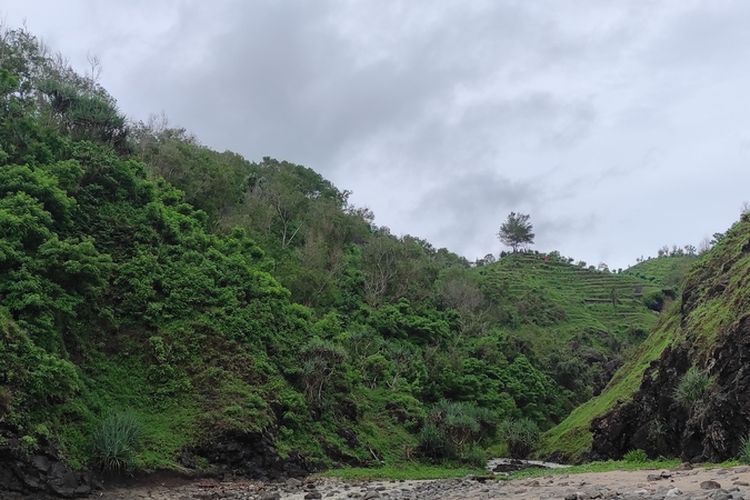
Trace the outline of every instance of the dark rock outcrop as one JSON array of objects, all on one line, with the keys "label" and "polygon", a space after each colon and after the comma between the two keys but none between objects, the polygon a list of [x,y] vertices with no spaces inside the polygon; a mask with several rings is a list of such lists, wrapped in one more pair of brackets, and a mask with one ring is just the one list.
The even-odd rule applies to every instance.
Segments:
[{"label": "dark rock outcrop", "polygon": [[32,453],[25,452],[20,442],[18,430],[7,424],[1,424],[0,429],[0,497],[4,498],[12,493],[34,498],[53,497],[73,498],[88,495],[92,489],[92,479],[90,474],[73,471],[63,462],[56,449],[49,443],[45,441],[39,443],[37,449]]},{"label": "dark rock outcrop", "polygon": [[281,458],[276,450],[272,436],[262,433],[247,433],[243,434],[233,433],[223,436],[202,447],[193,450],[195,454],[204,458],[213,465],[218,467],[225,472],[253,479],[266,480],[276,480],[291,477],[301,477],[320,469],[316,464],[311,463],[298,454],[293,454],[286,458]]},{"label": "dark rock outcrop", "polygon": [[[743,318],[731,329],[718,337],[712,349],[705,357],[685,345],[669,349],[645,372],[640,389],[632,400],[620,405],[609,413],[593,421],[592,428],[593,435],[592,458],[619,458],[629,450],[643,449],[651,456],[678,456],[687,461],[719,461],[736,457],[742,439],[750,430],[750,315]],[[682,376],[694,364],[707,371],[714,381],[707,394],[691,408],[684,409],[674,401],[673,393]]]}]

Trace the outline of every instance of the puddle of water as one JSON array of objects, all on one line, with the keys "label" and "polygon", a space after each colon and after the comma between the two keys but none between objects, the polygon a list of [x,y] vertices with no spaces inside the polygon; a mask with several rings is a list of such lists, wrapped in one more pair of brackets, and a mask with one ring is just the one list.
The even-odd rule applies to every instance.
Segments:
[{"label": "puddle of water", "polygon": [[489,472],[497,474],[502,473],[508,473],[531,468],[537,468],[558,469],[570,467],[568,465],[534,460],[523,460],[507,458],[498,458],[488,461],[486,467]]}]

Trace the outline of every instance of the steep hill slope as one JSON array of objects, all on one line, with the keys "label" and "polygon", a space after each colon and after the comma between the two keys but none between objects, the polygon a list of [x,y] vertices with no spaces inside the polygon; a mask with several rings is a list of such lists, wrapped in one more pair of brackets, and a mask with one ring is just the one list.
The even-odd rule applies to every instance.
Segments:
[{"label": "steep hill slope", "polygon": [[[657,326],[618,372],[601,394],[577,408],[561,423],[546,433],[540,455],[557,455],[574,461],[586,457],[618,457],[632,449],[646,449],[651,455],[680,456],[691,459],[717,460],[733,457],[748,426],[744,416],[748,406],[742,397],[746,355],[743,348],[750,294],[750,220],[745,216],[734,225],[716,247],[696,261],[683,282],[679,299],[668,305]],[[693,382],[691,401],[681,398],[674,393],[682,381]],[[695,367],[691,376],[685,377],[691,367]]]},{"label": "steep hill slope", "polygon": [[677,287],[698,258],[696,255],[675,255],[647,259],[625,270],[624,273],[633,276],[650,281],[665,287]]},{"label": "steep hill slope", "polygon": [[750,214],[746,214],[726,234],[712,251],[694,266],[686,279],[678,307],[672,311],[670,341],[656,362],[647,369],[638,390],[630,401],[620,405],[592,423],[594,453],[603,456],[619,456],[631,449],[644,449],[651,455],[676,455],[688,460],[723,460],[737,456],[742,440],[750,430],[750,379],[748,373],[750,354]]}]

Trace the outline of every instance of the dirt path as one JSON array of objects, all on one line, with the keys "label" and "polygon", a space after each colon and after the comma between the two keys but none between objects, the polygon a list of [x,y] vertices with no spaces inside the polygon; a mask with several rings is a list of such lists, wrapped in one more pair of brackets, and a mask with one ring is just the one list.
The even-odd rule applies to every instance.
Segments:
[{"label": "dirt path", "polygon": [[159,485],[108,491],[94,495],[105,500],[214,500],[286,499],[299,500],[322,498],[335,500],[353,498],[363,500],[386,499],[487,499],[502,498],[525,499],[679,499],[701,499],[708,498],[719,500],[750,498],[750,467],[737,467],[729,469],[702,469],[671,471],[664,470],[648,471],[617,471],[613,472],[547,476],[533,479],[507,481],[493,480],[481,482],[470,478],[429,481],[357,481],[345,482],[333,479],[319,479],[304,481],[291,480],[278,483],[243,481],[220,482],[205,480],[176,485]]}]

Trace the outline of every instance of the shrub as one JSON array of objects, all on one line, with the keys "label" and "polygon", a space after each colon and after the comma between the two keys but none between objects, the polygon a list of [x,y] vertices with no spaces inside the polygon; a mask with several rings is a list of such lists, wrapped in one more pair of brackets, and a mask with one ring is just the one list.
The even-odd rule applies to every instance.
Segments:
[{"label": "shrub", "polygon": [[20,440],[21,448],[27,453],[31,453],[35,452],[38,448],[38,441],[35,436],[29,435],[23,435]]},{"label": "shrub", "polygon": [[645,294],[642,300],[645,306],[650,309],[654,311],[661,311],[663,308],[665,300],[665,293],[660,290],[654,290]]},{"label": "shrub", "polygon": [[643,463],[647,461],[648,457],[645,451],[640,449],[635,449],[627,452],[623,457],[624,461],[630,463]]},{"label": "shrub", "polygon": [[742,439],[738,456],[739,461],[744,464],[750,464],[750,434]]},{"label": "shrub", "polygon": [[682,377],[674,391],[673,398],[678,404],[684,408],[688,409],[701,399],[712,382],[711,378],[704,372],[695,367],[691,367]]},{"label": "shrub", "polygon": [[92,448],[94,460],[103,470],[114,471],[120,471],[131,467],[134,453],[140,445],[142,429],[137,419],[132,413],[124,412],[108,414],[99,424],[92,435]]},{"label": "shrub", "polygon": [[432,458],[456,458],[462,455],[467,446],[473,446],[485,438],[495,433],[495,420],[493,414],[487,410],[470,403],[441,400],[430,409],[425,423],[420,434],[420,448],[423,454]]},{"label": "shrub", "polygon": [[508,420],[502,423],[499,430],[500,437],[507,443],[509,453],[512,458],[526,458],[539,441],[540,433],[538,426],[531,419],[524,418],[513,420]]},{"label": "shrub", "polygon": [[444,432],[435,424],[430,422],[425,424],[421,430],[419,436],[420,449],[423,455],[436,459],[453,457],[454,450]]},{"label": "shrub", "polygon": [[470,449],[465,453],[461,457],[461,461],[473,466],[478,467],[485,467],[487,464],[487,454],[481,447],[475,446]]},{"label": "shrub", "polygon": [[0,417],[10,412],[11,407],[13,399],[12,393],[9,388],[4,386],[0,386]]},{"label": "shrub", "polygon": [[426,414],[425,410],[421,402],[417,399],[409,394],[397,393],[392,393],[388,401],[385,406],[391,417],[411,430],[414,431],[418,430],[423,424]]}]

